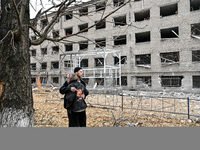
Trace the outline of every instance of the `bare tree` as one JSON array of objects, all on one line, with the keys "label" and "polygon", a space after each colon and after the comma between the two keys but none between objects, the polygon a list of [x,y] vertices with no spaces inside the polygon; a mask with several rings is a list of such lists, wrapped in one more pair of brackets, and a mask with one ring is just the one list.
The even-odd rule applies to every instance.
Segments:
[{"label": "bare tree", "polygon": [[[44,11],[40,10],[35,17],[34,20],[30,20],[29,8],[30,4],[30,0],[0,0],[1,4],[0,8],[0,125],[3,127],[34,127],[34,122],[33,113],[34,115],[32,92],[31,82],[30,67],[30,62],[29,47],[32,45],[39,45],[46,40],[54,42],[61,42],[72,36],[78,36],[78,34],[93,27],[103,21],[109,16],[130,2],[130,0],[126,1],[122,5],[106,15],[103,13],[99,21],[85,29],[71,35],[67,35],[63,37],[55,38],[50,37],[49,34],[58,19],[73,9],[73,5],[79,4],[83,1],[79,0],[62,0],[59,4],[55,4],[54,0],[48,0],[52,2],[52,7]],[[50,12],[53,14],[53,19],[49,21],[46,27],[39,31],[35,26],[37,26],[38,19],[46,17]],[[29,40],[29,30],[32,30],[37,38],[36,40]],[[108,4],[109,0],[105,0],[106,4]],[[40,0],[42,5],[42,0]]]}]

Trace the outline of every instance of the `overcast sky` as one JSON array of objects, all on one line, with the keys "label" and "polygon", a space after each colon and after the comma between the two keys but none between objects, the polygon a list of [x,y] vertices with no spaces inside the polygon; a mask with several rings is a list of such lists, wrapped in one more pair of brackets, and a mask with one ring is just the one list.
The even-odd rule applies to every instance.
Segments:
[{"label": "overcast sky", "polygon": [[[34,18],[38,11],[42,8],[40,0],[30,0],[30,17],[31,19]],[[42,0],[43,1],[43,5],[45,9],[47,9],[52,6],[52,3],[46,0]],[[58,4],[59,3],[61,3],[59,2],[63,0],[54,0],[54,2]],[[85,2],[90,0],[81,0],[84,2]]]}]

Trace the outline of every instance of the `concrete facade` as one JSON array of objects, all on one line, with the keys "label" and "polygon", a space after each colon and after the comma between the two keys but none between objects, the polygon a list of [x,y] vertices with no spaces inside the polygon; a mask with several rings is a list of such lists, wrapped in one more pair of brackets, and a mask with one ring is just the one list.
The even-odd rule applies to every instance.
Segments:
[{"label": "concrete facade", "polygon": [[[36,70],[31,70],[32,78],[32,82],[36,81],[38,76],[42,77],[46,80],[43,85],[48,84],[52,84],[55,86],[61,86],[64,82],[66,77],[66,73],[72,70],[75,66],[64,67],[64,61],[70,60],[70,57],[66,56],[61,62],[61,54],[74,53],[81,52],[79,42],[88,41],[88,46],[86,50],[81,50],[87,54],[90,51],[98,50],[95,45],[95,40],[106,39],[106,49],[112,49],[121,51],[121,56],[125,56],[126,61],[121,63],[121,74],[122,78],[121,83],[123,89],[138,90],[163,91],[174,91],[199,93],[200,83],[200,57],[194,51],[198,53],[200,49],[200,39],[191,37],[192,34],[191,29],[192,25],[200,23],[200,10],[196,9],[196,11],[193,7],[200,6],[200,2],[197,0],[194,3],[189,0],[139,0],[137,1],[132,1],[116,12],[106,18],[106,24],[105,28],[97,29],[94,27],[85,32],[78,34],[81,36],[73,36],[66,39],[68,41],[58,44],[60,52],[52,54],[52,47],[57,44],[50,42],[46,41],[38,46],[31,46],[30,51],[36,50],[36,56],[31,56],[31,63],[34,67],[36,63]],[[79,32],[79,26],[88,23],[88,27],[92,25],[102,17],[102,14],[106,15],[113,11],[120,6],[113,6],[113,0],[108,0],[105,11],[95,11],[95,4],[103,0],[97,1],[93,0],[76,7],[73,10],[73,18],[66,20],[65,16],[61,17],[54,27],[54,30],[59,31],[59,35],[62,36],[66,34],[65,29],[72,28],[73,33]],[[90,69],[98,68],[95,64],[95,58],[99,58],[103,56],[90,56],[85,55],[84,59],[88,59],[88,67],[83,67],[83,69],[92,68]],[[119,25],[115,26],[115,19],[126,16],[126,25]],[[111,66],[114,66],[114,55],[108,55],[106,59],[106,63]],[[79,16],[79,8],[88,7],[88,15],[83,16]],[[96,79],[88,77],[92,74],[92,70],[84,76],[89,79],[88,84],[95,85]],[[119,36],[125,39],[125,43],[118,44],[117,46],[113,39]],[[65,45],[68,43],[73,43],[73,47],[72,51],[66,51]],[[51,62],[59,62],[59,67],[56,69],[51,68],[52,64]],[[41,55],[41,48],[47,48],[47,55]],[[45,62],[47,63],[46,69],[41,69],[41,63]],[[199,60],[193,60],[193,55],[199,58]],[[34,36],[31,32],[29,36]],[[37,24],[41,25],[40,20]],[[50,14],[48,18],[52,18]]]}]

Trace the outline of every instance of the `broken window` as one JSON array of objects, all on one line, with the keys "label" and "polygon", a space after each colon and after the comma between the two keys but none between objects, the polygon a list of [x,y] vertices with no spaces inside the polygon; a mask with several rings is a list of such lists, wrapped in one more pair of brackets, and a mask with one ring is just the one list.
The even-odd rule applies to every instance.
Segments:
[{"label": "broken window", "polygon": [[65,51],[72,51],[73,49],[73,44],[66,44],[65,47]]},{"label": "broken window", "polygon": [[135,22],[139,21],[148,20],[150,19],[150,10],[143,10],[143,11],[135,13],[134,14],[135,18]]},{"label": "broken window", "polygon": [[58,54],[59,52],[59,47],[58,46],[54,46],[53,48],[52,46],[52,54]]},{"label": "broken window", "polygon": [[200,9],[200,1],[198,0],[190,0],[190,11],[195,11]]},{"label": "broken window", "polygon": [[193,76],[193,88],[200,88],[200,76]]},{"label": "broken window", "polygon": [[119,36],[116,37],[115,35],[114,40],[114,45],[126,45],[126,35],[123,35]]},{"label": "broken window", "polygon": [[65,35],[71,35],[73,32],[73,28],[72,27],[70,28],[65,29]]},{"label": "broken window", "polygon": [[177,27],[173,27],[171,28],[161,29],[160,31],[161,35],[161,39],[168,38],[179,38],[179,28]]},{"label": "broken window", "polygon": [[150,31],[146,32],[138,33],[135,34],[136,43],[147,42],[151,41],[150,40]]},{"label": "broken window", "polygon": [[31,80],[31,84],[36,83],[36,77],[32,77]]},{"label": "broken window", "polygon": [[161,63],[162,65],[169,64],[174,64],[179,63],[179,52],[169,52],[165,53],[160,53]]},{"label": "broken window", "polygon": [[95,66],[98,67],[104,66],[104,58],[95,58]]},{"label": "broken window", "polygon": [[59,82],[59,77],[52,77],[52,83],[58,84]]},{"label": "broken window", "polygon": [[104,19],[103,21],[102,21],[97,24],[96,24],[98,21],[95,22],[96,26],[96,30],[106,28],[106,23]]},{"label": "broken window", "polygon": [[127,25],[126,20],[126,15],[122,15],[124,16],[115,17],[114,20],[115,26],[123,26]]},{"label": "broken window", "polygon": [[134,2],[143,1],[141,0],[134,0]]},{"label": "broken window", "polygon": [[136,61],[136,64],[137,66],[142,65],[150,65],[151,63],[151,54],[144,54],[140,55],[136,55],[135,57]]},{"label": "broken window", "polygon": [[73,62],[69,60],[65,60],[67,61],[64,61],[64,68],[68,68],[73,67]]},{"label": "broken window", "polygon": [[30,66],[30,70],[36,70],[36,63],[31,63]]},{"label": "broken window", "polygon": [[47,84],[47,77],[40,77],[40,83],[43,84]]},{"label": "broken window", "polygon": [[119,6],[123,5],[125,0],[113,0],[114,7],[119,7]]},{"label": "broken window", "polygon": [[[121,56],[121,64],[123,64],[123,65],[127,64],[127,56]],[[114,57],[114,65],[119,65],[119,58],[118,57]]]},{"label": "broken window", "polygon": [[[127,76],[121,76],[121,85],[126,86],[127,86]],[[119,85],[119,78],[117,78],[117,85]],[[115,80],[115,79],[114,78],[114,80]]]},{"label": "broken window", "polygon": [[41,65],[41,69],[44,70],[48,69],[47,68],[47,63],[45,62],[44,61]]},{"label": "broken window", "polygon": [[87,50],[88,48],[88,41],[82,41],[84,42],[80,42],[79,45],[79,50]]},{"label": "broken window", "polygon": [[73,13],[72,12],[68,12],[65,16],[65,20],[68,20],[73,18]]},{"label": "broken window", "polygon": [[96,81],[97,85],[104,85],[104,78],[96,78]]},{"label": "broken window", "polygon": [[175,4],[174,4],[166,6],[160,7],[160,16],[163,17],[177,14],[178,12],[178,7],[177,3]]},{"label": "broken window", "polygon": [[96,48],[106,47],[106,39],[104,38],[102,39],[97,39],[95,40],[96,46]]},{"label": "broken window", "polygon": [[192,51],[192,60],[193,62],[198,61],[200,61],[200,50],[194,50],[196,51]]},{"label": "broken window", "polygon": [[161,78],[161,86],[164,87],[181,87],[181,83],[183,78],[183,76],[163,76],[159,77]]},{"label": "broken window", "polygon": [[88,31],[87,27],[88,29],[88,23],[84,23],[86,24],[82,24],[77,27],[79,27],[79,31],[85,32],[89,32]]},{"label": "broken window", "polygon": [[151,76],[139,76],[141,77],[136,77],[136,84],[139,85],[143,85],[152,86],[151,80]]},{"label": "broken window", "polygon": [[106,3],[104,2],[102,3],[100,3],[95,5],[96,11],[96,12],[100,11],[105,10],[106,6]]},{"label": "broken window", "polygon": [[88,67],[88,59],[82,59],[80,63],[80,67]]},{"label": "broken window", "polygon": [[[191,33],[192,37],[196,37],[196,38],[200,39],[200,23],[196,23],[198,24],[191,24]],[[198,36],[195,36],[196,35]]]},{"label": "broken window", "polygon": [[32,56],[36,56],[36,49],[32,50],[30,50],[30,55]]},{"label": "broken window", "polygon": [[53,31],[53,38],[58,38],[59,36],[59,31]]},{"label": "broken window", "polygon": [[59,69],[59,62],[57,61],[55,62],[51,62],[51,69]]},{"label": "broken window", "polygon": [[42,48],[41,51],[41,55],[47,55],[47,48]]},{"label": "broken window", "polygon": [[36,40],[36,36],[31,36],[32,41],[33,40]]},{"label": "broken window", "polygon": [[41,28],[44,29],[48,24],[48,20],[46,19],[42,20],[41,21]]},{"label": "broken window", "polygon": [[88,15],[88,7],[84,7],[84,8],[79,9],[80,16],[83,16]]}]

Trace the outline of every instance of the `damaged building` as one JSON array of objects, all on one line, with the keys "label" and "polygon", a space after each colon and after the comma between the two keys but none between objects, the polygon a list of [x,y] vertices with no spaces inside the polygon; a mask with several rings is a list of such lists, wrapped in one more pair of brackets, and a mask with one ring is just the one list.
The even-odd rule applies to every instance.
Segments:
[{"label": "damaged building", "polygon": [[[34,84],[40,76],[40,81],[43,86],[47,85],[60,86],[65,82],[67,73],[72,71],[74,67],[81,66],[84,71],[84,79],[90,88],[107,87],[121,87],[127,90],[172,91],[199,93],[200,89],[200,17],[200,0],[186,0],[182,1],[172,0],[154,0],[153,2],[148,0],[133,0],[104,20],[100,22],[101,17],[107,15],[121,6],[125,4],[127,0],[93,0],[83,3],[77,6],[73,9],[69,11],[57,21],[50,35],[55,38],[80,32],[79,36],[73,36],[68,38],[65,42],[59,43],[55,43],[47,41],[38,46],[30,46],[32,84]],[[53,15],[49,13],[48,18],[41,18],[38,22],[37,28],[42,30],[47,26]],[[35,41],[36,37],[30,31],[30,38]],[[96,24],[93,28],[87,29],[89,26]]]}]

